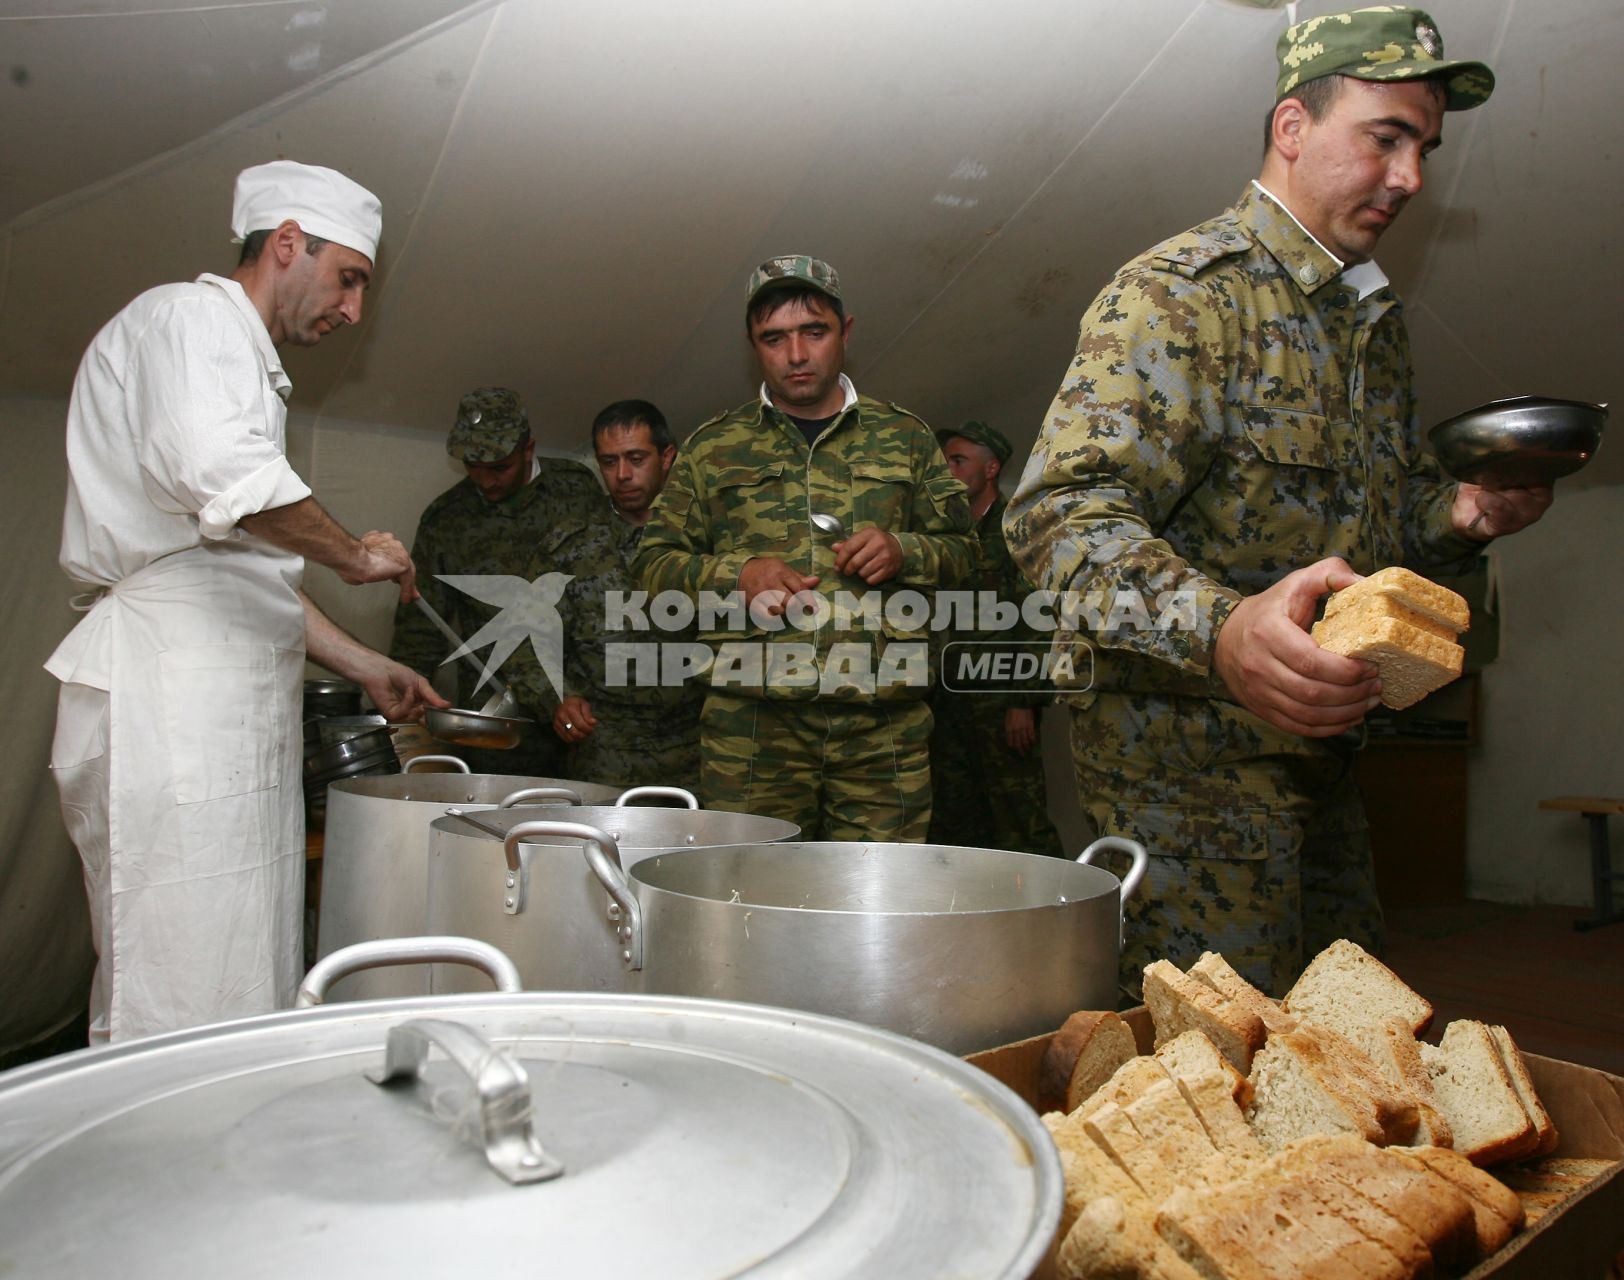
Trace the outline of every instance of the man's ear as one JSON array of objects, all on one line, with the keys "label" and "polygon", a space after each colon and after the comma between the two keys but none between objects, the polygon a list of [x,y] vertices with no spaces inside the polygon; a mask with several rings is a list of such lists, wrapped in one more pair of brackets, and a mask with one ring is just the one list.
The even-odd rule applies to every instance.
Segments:
[{"label": "man's ear", "polygon": [[273,254],[277,262],[283,266],[289,265],[303,249],[304,234],[297,221],[292,219],[286,219],[273,230],[267,240],[267,247]]},{"label": "man's ear", "polygon": [[1284,160],[1295,161],[1301,153],[1304,130],[1311,120],[1307,109],[1298,98],[1287,97],[1277,104],[1271,123],[1271,135],[1272,147]]}]

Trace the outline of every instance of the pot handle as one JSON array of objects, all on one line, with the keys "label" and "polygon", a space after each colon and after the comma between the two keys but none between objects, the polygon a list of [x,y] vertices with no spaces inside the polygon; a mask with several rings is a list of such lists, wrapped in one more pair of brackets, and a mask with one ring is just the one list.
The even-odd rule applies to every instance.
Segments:
[{"label": "pot handle", "polygon": [[531,787],[514,791],[502,799],[497,805],[497,809],[506,809],[522,803],[560,801],[567,805],[579,806],[583,804],[582,797],[576,792],[566,787]]},{"label": "pot handle", "polygon": [[618,858],[618,851],[611,840],[608,847],[617,855],[612,859],[606,855],[605,848],[590,839],[583,845],[583,852],[589,867],[615,905],[610,908],[609,917],[616,925],[617,935],[622,945],[621,956],[623,967],[630,972],[643,969],[644,945],[641,905]]},{"label": "pot handle", "polygon": [[402,773],[410,773],[415,771],[417,765],[430,763],[441,764],[449,764],[456,767],[451,771],[466,773],[470,773],[470,767],[467,762],[459,757],[447,754],[429,754],[410,758],[402,764]]},{"label": "pot handle", "polygon": [[486,1159],[492,1168],[512,1184],[521,1185],[553,1179],[564,1172],[563,1164],[544,1149],[531,1127],[532,1099],[527,1074],[512,1055],[491,1045],[471,1028],[451,1021],[424,1018],[406,1021],[389,1028],[383,1068],[364,1073],[372,1083],[382,1086],[417,1080],[433,1045],[439,1047],[445,1055],[470,1081],[477,1096],[479,1122]]},{"label": "pot handle", "polygon": [[381,939],[353,944],[335,951],[318,961],[308,972],[296,995],[295,1008],[306,1008],[323,1004],[329,988],[342,978],[362,970],[393,965],[428,963],[462,963],[481,969],[491,977],[498,991],[513,992],[523,990],[517,967],[504,953],[489,943],[469,938],[450,936],[423,937]]},{"label": "pot handle", "polygon": [[[518,846],[525,839],[538,836],[560,837],[583,840],[588,851],[596,851],[606,864],[620,871],[621,857],[615,838],[601,829],[582,823],[536,819],[517,824],[505,835],[504,851],[507,867],[505,878],[503,904],[505,914],[514,915],[523,912],[528,888],[528,869],[519,853]],[[636,907],[628,887],[624,896]],[[615,901],[625,904],[618,895]]]},{"label": "pot handle", "polygon": [[661,785],[647,785],[629,788],[616,799],[614,807],[624,807],[634,800],[652,797],[659,797],[678,800],[690,810],[696,810],[700,808],[697,797],[691,792],[680,787]]},{"label": "pot handle", "polygon": [[1079,855],[1076,861],[1089,866],[1096,852],[1111,851],[1127,853],[1132,861],[1126,876],[1122,877],[1119,907],[1123,927],[1125,927],[1125,909],[1128,901],[1143,880],[1148,864],[1148,855],[1143,845],[1128,838],[1107,836],[1098,838]]}]

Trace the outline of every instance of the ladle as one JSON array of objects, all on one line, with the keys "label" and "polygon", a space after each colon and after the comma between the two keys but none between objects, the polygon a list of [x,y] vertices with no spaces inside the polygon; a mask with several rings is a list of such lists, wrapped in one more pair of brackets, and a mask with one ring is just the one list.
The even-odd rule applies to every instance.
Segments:
[{"label": "ladle", "polygon": [[[479,714],[506,717],[523,717],[522,709],[516,698],[501,680],[493,672],[487,679],[495,692],[479,710]],[[463,649],[464,641],[443,619],[423,595],[419,594],[416,601],[419,608],[435,627],[458,649]],[[461,655],[483,672],[483,663],[473,652],[467,650]]]}]

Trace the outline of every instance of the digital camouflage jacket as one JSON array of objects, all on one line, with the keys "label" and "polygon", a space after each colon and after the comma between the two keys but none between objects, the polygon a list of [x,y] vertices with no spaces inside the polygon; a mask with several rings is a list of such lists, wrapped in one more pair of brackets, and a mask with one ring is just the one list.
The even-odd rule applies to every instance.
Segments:
[{"label": "digital camouflage jacket", "polygon": [[[1037,587],[1082,593],[1087,612],[1077,632],[1097,647],[1094,687],[1225,695],[1212,665],[1216,634],[1235,602],[1326,556],[1341,556],[1360,574],[1400,562],[1424,570],[1463,565],[1481,549],[1449,528],[1453,490],[1422,450],[1408,340],[1397,296],[1384,284],[1360,300],[1333,258],[1255,183],[1229,211],[1151,249],[1120,270],[1083,317],[1077,353],[1054,401],[1004,521],[1012,555]],[[1078,661],[1079,684],[1090,666]]]}]

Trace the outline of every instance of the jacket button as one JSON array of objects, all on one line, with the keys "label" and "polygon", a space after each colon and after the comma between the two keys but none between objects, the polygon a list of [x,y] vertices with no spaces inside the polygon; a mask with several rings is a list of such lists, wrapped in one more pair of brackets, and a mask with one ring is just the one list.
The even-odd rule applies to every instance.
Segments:
[{"label": "jacket button", "polygon": [[1299,274],[1301,281],[1306,284],[1312,285],[1318,282],[1320,278],[1320,273],[1318,269],[1312,265],[1307,265],[1302,268]]}]

